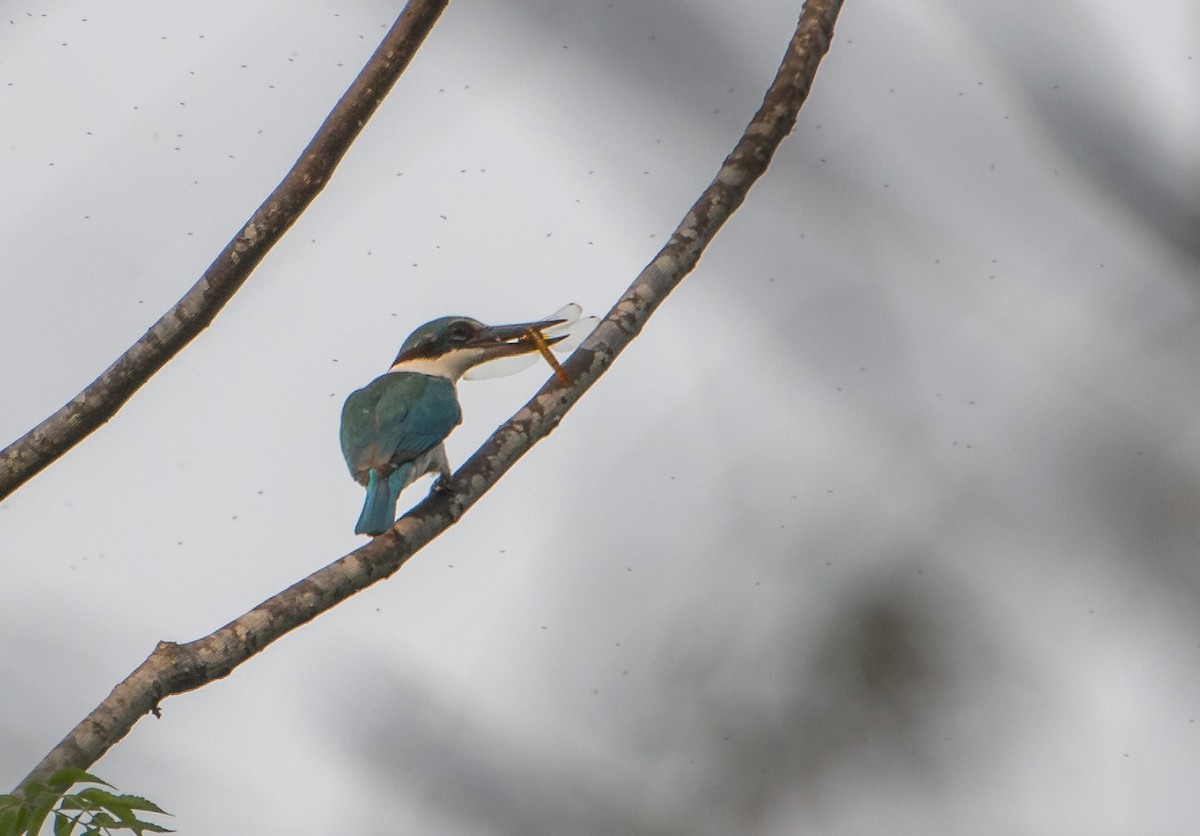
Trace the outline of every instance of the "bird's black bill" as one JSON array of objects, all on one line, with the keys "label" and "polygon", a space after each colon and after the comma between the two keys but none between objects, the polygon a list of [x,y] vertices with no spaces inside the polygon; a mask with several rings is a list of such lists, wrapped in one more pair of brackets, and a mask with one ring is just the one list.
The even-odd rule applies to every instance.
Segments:
[{"label": "bird's black bill", "polygon": [[[495,326],[489,327],[471,340],[470,344],[480,346],[503,344],[521,340],[532,331],[542,332],[546,329],[565,322],[563,319],[550,319],[535,322]],[[546,343],[552,344],[563,339],[566,335],[544,336]]]}]

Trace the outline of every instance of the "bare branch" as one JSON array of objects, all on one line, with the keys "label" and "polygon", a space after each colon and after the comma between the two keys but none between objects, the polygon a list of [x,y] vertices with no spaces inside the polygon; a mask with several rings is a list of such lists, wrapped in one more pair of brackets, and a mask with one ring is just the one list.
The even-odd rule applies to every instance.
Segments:
[{"label": "bare branch", "polygon": [[0,453],[0,500],[6,497],[115,415],[134,393],[207,326],[242,285],[253,270],[325,186],[348,149],[413,56],[450,0],[410,0],[362,71],[330,113],[290,171],[181,300],[80,394]]},{"label": "bare branch", "polygon": [[549,432],[641,329],[652,312],[692,268],[715,233],[743,201],[751,185],[765,171],[776,148],[792,128],[831,38],[841,0],[808,0],[779,70],[760,108],[713,181],[690,210],[663,249],[643,271],[586,342],[563,365],[573,382],[564,388],[554,376],[537,395],[497,431],[454,475],[450,492],[434,492],[384,534],[316,572],[208,636],[182,645],[164,642],[44,759],[25,780],[43,780],[65,765],[86,768],[125,735],[144,714],[156,713],[163,698],[191,690],[228,675],[240,664],[283,635],[372,584],[393,574],[417,551],[458,520],[534,443]]}]

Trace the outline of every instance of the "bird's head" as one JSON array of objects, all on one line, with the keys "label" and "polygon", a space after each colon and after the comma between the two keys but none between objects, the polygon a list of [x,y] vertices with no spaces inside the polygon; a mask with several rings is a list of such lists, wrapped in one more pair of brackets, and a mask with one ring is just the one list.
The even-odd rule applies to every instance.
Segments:
[{"label": "bird's head", "polygon": [[[536,342],[527,338],[531,331],[541,331],[563,321],[558,319],[549,319],[535,322],[490,326],[469,317],[450,316],[437,319],[418,327],[404,342],[391,367],[391,371],[411,371],[445,377],[455,381],[471,367],[492,360],[537,350]],[[545,336],[545,342],[551,344],[563,338],[562,336]]]}]

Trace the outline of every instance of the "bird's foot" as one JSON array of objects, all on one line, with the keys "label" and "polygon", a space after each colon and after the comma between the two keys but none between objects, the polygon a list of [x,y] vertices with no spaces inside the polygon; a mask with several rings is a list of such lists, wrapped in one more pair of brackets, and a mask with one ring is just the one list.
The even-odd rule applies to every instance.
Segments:
[{"label": "bird's foot", "polygon": [[451,477],[447,476],[439,476],[435,481],[431,487],[431,494],[440,497],[447,497],[455,492]]}]

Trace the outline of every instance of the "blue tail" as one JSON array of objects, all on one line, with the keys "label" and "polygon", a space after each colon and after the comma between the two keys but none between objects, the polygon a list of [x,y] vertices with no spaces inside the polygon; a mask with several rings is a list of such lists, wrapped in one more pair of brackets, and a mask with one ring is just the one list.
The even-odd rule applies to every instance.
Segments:
[{"label": "blue tail", "polygon": [[369,472],[364,505],[355,528],[356,533],[374,536],[389,530],[395,522],[395,509],[399,494],[406,482],[411,465],[407,464],[402,466],[382,480],[374,467]]}]

